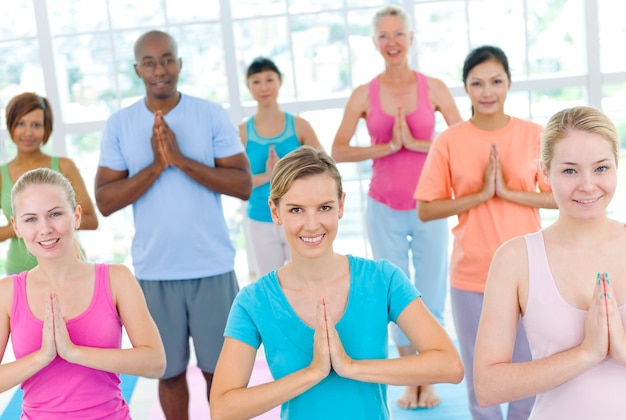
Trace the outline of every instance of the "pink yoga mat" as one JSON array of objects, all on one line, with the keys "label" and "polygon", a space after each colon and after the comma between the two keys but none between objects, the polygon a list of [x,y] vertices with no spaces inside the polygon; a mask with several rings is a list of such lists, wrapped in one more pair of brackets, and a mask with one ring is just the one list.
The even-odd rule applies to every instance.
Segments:
[{"label": "pink yoga mat", "polygon": [[[187,373],[187,377],[190,390],[190,420],[203,420],[210,419],[208,403],[206,399],[206,384],[201,372],[195,365],[189,365]],[[258,359],[255,363],[250,381],[250,385],[254,385],[268,382],[273,380],[268,368],[266,361],[263,359]],[[165,420],[157,395],[156,394],[149,419],[152,420]],[[280,419],[280,407],[277,407],[272,410],[262,415],[254,418],[258,420],[276,420]]]}]

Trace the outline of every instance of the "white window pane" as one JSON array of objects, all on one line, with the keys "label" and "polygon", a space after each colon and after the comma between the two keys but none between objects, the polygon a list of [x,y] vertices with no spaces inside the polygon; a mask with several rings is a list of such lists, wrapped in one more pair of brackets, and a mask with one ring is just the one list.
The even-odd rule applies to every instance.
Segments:
[{"label": "white window pane", "polygon": [[293,72],[287,21],[286,17],[277,17],[275,18],[249,19],[233,22],[233,29],[237,45],[236,49],[238,68],[238,80],[242,99],[248,105],[252,103],[253,99],[247,88],[246,79],[246,69],[257,56],[263,56],[273,60],[281,72],[283,82],[280,92],[280,99],[294,98],[295,94]]},{"label": "white window pane", "polygon": [[148,3],[143,1],[129,0],[108,0],[112,24],[113,28],[128,28],[143,27],[160,26],[165,24],[165,12],[163,6],[163,2],[152,1]]},{"label": "white window pane", "polygon": [[221,30],[221,24],[197,24],[172,27],[169,32],[177,40],[179,55],[183,61],[183,65],[178,84],[179,89],[183,92],[222,103],[226,103],[230,101],[228,93],[228,82],[226,74],[224,51]]},{"label": "white window pane", "polygon": [[531,108],[533,120],[545,124],[552,115],[563,109],[575,106],[586,105],[586,89],[579,86],[558,89],[544,90],[536,90],[531,92]]},{"label": "white window pane", "polygon": [[167,0],[166,5],[167,18],[169,23],[193,22],[219,19],[220,13],[219,1],[215,0],[211,1],[185,0]]},{"label": "white window pane", "polygon": [[335,0],[309,0],[305,1],[299,0],[289,0],[289,13],[292,14],[306,13],[323,11],[336,10],[342,8],[342,3]]},{"label": "white window pane", "polygon": [[37,32],[33,4],[33,0],[3,0],[0,6],[0,21],[3,22],[0,26],[0,41],[18,38],[36,36]]},{"label": "white window pane", "polygon": [[273,15],[286,14],[287,8],[286,0],[231,0],[231,9],[233,17],[236,18],[255,17]]},{"label": "white window pane", "polygon": [[[347,0],[347,7],[377,7],[381,8],[388,5],[400,5],[404,2],[401,0],[391,0],[387,1],[375,0]],[[372,11],[371,13],[372,15],[376,12]]]},{"label": "white window pane", "polygon": [[601,68],[603,72],[609,72],[626,71],[623,54],[622,52],[626,43],[626,21],[623,13],[626,9],[626,4],[622,2],[617,2],[614,0],[598,0],[600,37],[600,50]]},{"label": "white window pane", "polygon": [[384,60],[376,49],[373,40],[373,16],[375,12],[370,10],[358,10],[349,12],[348,16],[349,28],[349,42],[352,64],[351,68],[352,86],[355,87],[362,84],[367,83],[384,69]]},{"label": "white window pane", "polygon": [[419,70],[428,75],[444,80],[449,86],[462,85],[462,71],[463,61],[469,50],[467,35],[467,24],[464,1],[451,2],[430,4],[420,4],[415,6],[415,47],[417,51],[417,65]]},{"label": "white window pane", "polygon": [[[476,0],[469,2],[468,8],[469,12],[469,37],[472,48],[484,45],[495,45],[503,49],[508,58],[513,80],[520,80],[527,79],[526,59],[525,24],[524,17],[523,2],[519,0]],[[461,64],[465,57],[460,57]]]},{"label": "white window pane", "polygon": [[527,23],[529,35],[529,72],[530,76],[559,77],[583,74],[585,70],[585,46],[586,42],[584,27],[583,7],[580,0],[553,1],[547,2],[543,0],[528,0],[527,10],[529,18]]},{"label": "white window pane", "polygon": [[345,32],[345,22],[340,13],[324,13],[315,15],[297,16],[292,17],[292,39],[295,58],[296,80],[296,90],[299,98],[316,99],[344,95],[351,90],[348,81],[349,68],[347,38]]},{"label": "white window pane", "polygon": [[0,61],[0,107],[2,111],[10,99],[17,94],[27,91],[33,91],[42,95],[45,95],[43,75],[39,54],[39,49],[37,41],[33,39],[5,42],[0,42],[0,56],[3,57]]},{"label": "white window pane", "polygon": [[[113,34],[115,56],[117,68],[115,74],[119,91],[119,96],[121,100],[119,107],[127,106],[145,95],[145,89],[143,81],[135,72],[135,68],[134,45],[136,41],[145,31],[134,30],[130,31],[117,32]],[[156,28],[161,30],[164,28]]]},{"label": "white window pane", "polygon": [[52,35],[77,33],[78,32],[108,30],[108,13],[105,0],[91,0],[87,1],[81,0],[55,0],[47,2],[48,11],[51,16],[50,24]]},{"label": "white window pane", "polygon": [[57,81],[65,122],[79,122],[106,119],[110,113],[118,108],[117,93],[115,82],[116,78],[115,66],[113,66],[110,39],[110,35],[105,34],[82,35],[67,37],[58,37],[53,40],[55,52],[55,62],[57,69]]}]

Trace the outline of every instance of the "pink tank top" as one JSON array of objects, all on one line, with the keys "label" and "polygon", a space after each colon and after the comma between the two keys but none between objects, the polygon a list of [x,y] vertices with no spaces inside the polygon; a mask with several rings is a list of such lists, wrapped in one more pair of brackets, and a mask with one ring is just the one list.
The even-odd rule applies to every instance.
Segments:
[{"label": "pink tank top", "polygon": [[[71,419],[106,419],[125,420],[130,419],[129,408],[122,396],[119,375],[69,363],[57,356],[50,364],[23,382],[21,386],[23,392],[22,419],[66,420]],[[76,345],[105,348],[121,348],[122,326],[110,291],[108,269],[108,265],[95,264],[96,274],[94,292],[90,306],[83,314],[66,321],[69,336]],[[10,323],[12,347],[16,358],[20,358],[41,348],[41,340],[43,321],[36,318],[31,311],[27,300],[26,287],[28,271],[13,276],[14,294]]]},{"label": "pink tank top", "polygon": [[[426,157],[428,153],[411,151],[404,148],[394,154],[378,158],[373,160],[369,196],[395,210],[412,210],[416,208],[416,201],[413,197]],[[413,137],[422,140],[432,140],[434,136],[435,115],[429,99],[427,80],[423,74],[415,72],[417,83],[417,93],[418,97],[416,110],[406,115],[408,127]],[[392,137],[395,115],[389,115],[382,110],[380,102],[379,89],[379,75],[369,83],[369,110],[366,119],[366,123],[372,144],[388,143]]]},{"label": "pink tank top", "polygon": [[[528,253],[529,273],[529,295],[523,323],[529,342],[533,360],[541,359],[556,353],[572,348],[582,342],[585,319],[588,312],[573,307],[562,298],[550,271],[542,231],[525,236]],[[529,419],[612,419],[623,418],[626,414],[626,365],[620,364],[608,356],[603,362],[574,378],[544,393],[537,395],[533,410]],[[626,326],[626,304],[619,307],[622,320]]]}]

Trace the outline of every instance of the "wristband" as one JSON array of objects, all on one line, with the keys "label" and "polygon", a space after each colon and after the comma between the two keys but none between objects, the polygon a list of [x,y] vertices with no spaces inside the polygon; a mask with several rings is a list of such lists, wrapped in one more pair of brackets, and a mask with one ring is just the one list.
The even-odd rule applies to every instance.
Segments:
[{"label": "wristband", "polygon": [[390,142],[389,143],[391,152],[393,155],[396,151],[397,150],[395,145],[392,141]]}]

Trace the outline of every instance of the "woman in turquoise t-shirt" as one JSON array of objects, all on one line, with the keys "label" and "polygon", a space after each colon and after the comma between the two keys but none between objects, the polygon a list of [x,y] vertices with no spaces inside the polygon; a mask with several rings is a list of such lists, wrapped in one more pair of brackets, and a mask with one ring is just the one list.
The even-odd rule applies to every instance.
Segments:
[{"label": "woman in turquoise t-shirt", "polygon": [[[463,376],[463,366],[452,341],[423,303],[418,292],[399,268],[385,260],[376,261],[335,253],[333,247],[339,220],[343,215],[345,194],[342,189],[340,175],[333,160],[322,151],[304,146],[283,157],[275,166],[271,180],[270,208],[273,222],[282,227],[291,251],[291,258],[285,265],[243,288],[233,303],[226,328],[224,345],[215,371],[210,398],[212,418],[253,418],[281,404],[282,419],[328,420],[332,418],[389,419],[386,385],[423,385],[444,382],[459,383]],[[420,354],[388,360],[388,322],[396,322]],[[275,380],[258,386],[248,387],[258,348],[263,344],[268,365]]]},{"label": "woman in turquoise t-shirt", "polygon": [[250,162],[253,178],[253,191],[247,203],[247,236],[255,267],[252,267],[257,277],[261,277],[271,271],[280,268],[289,258],[289,249],[281,230],[272,223],[268,204],[269,192],[269,182],[273,167],[279,159],[302,145],[307,145],[317,148],[321,147],[318,139],[310,124],[304,119],[283,111],[278,104],[278,96],[282,83],[282,74],[273,61],[264,57],[257,57],[248,67],[246,76],[248,88],[257,103],[256,113],[239,127],[241,140],[246,148],[246,153]]},{"label": "woman in turquoise t-shirt", "polygon": [[[0,166],[0,205],[5,216],[8,221],[12,215],[10,196],[14,181],[27,171],[43,167],[50,168],[60,172],[69,179],[76,193],[77,200],[82,209],[82,223],[80,228],[84,230],[95,230],[98,226],[98,219],[92,202],[87,192],[85,184],[75,163],[70,158],[51,156],[43,152],[42,148],[48,141],[53,129],[53,114],[49,103],[47,99],[34,93],[28,92],[15,96],[6,107],[6,125],[12,140],[17,149],[17,155],[9,162]],[[33,268],[37,262],[33,255],[27,250],[22,239],[17,238],[11,224],[0,227],[0,241],[10,240],[6,263],[6,273],[18,273]]]}]

